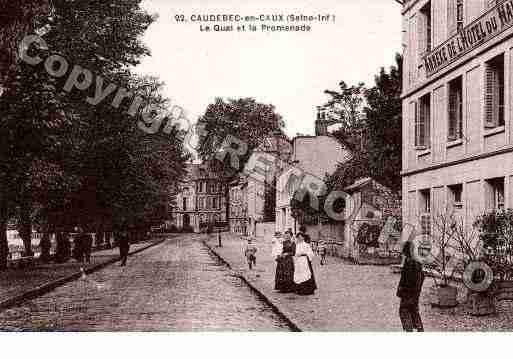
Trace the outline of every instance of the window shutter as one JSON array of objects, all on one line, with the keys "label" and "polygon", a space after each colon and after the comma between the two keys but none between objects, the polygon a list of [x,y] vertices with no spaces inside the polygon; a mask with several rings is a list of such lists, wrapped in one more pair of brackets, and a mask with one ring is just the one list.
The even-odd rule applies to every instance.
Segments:
[{"label": "window shutter", "polygon": [[424,130],[423,137],[424,146],[429,147],[430,145],[430,97],[428,97],[423,101],[422,105],[423,117],[422,121]]},{"label": "window shutter", "polygon": [[499,112],[499,98],[500,90],[498,78],[498,73],[494,68],[492,72],[493,76],[493,100],[492,104],[493,108],[492,107],[493,113],[493,122],[495,126],[498,126],[499,120],[498,116]]},{"label": "window shutter", "polygon": [[495,104],[494,97],[499,98],[494,93],[498,88],[494,83],[496,79],[495,72],[490,64],[486,64],[484,69],[485,73],[485,87],[484,102],[485,124],[485,128],[492,128],[496,127],[495,123],[496,117],[494,107]]},{"label": "window shutter", "polygon": [[448,28],[448,36],[451,36],[455,34],[457,30],[457,24],[456,20],[457,16],[456,6],[457,4],[457,0],[448,0],[447,2],[448,6],[448,10],[447,12],[448,16],[447,20]]},{"label": "window shutter", "polygon": [[457,139],[457,133],[458,111],[458,93],[450,89],[449,100],[449,111],[448,116],[449,114],[448,129],[448,140],[452,141]]},{"label": "window shutter", "polygon": [[427,44],[426,39],[427,41],[426,34],[426,17],[421,13],[419,13],[417,17],[417,30],[418,48],[418,52],[419,56],[423,55],[425,52]]},{"label": "window shutter", "polygon": [[425,214],[421,214],[421,234],[426,235],[431,235],[431,215],[428,213],[423,213]]},{"label": "window shutter", "polygon": [[419,106],[418,102],[414,102],[414,108],[415,128],[415,146],[422,146],[421,135],[420,115],[419,110]]}]

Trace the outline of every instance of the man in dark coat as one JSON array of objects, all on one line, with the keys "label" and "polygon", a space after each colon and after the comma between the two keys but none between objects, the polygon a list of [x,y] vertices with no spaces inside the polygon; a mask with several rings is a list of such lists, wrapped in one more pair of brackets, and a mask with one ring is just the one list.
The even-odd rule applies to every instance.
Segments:
[{"label": "man in dark coat", "polygon": [[403,328],[403,330],[410,332],[415,329],[419,332],[424,331],[422,322],[419,311],[419,299],[425,277],[421,263],[414,259],[412,255],[413,245],[411,242],[406,242],[403,248],[404,263],[401,272],[401,276],[397,291],[397,296],[401,299],[400,303],[399,314]]},{"label": "man in dark coat", "polygon": [[92,238],[91,234],[85,233],[83,227],[78,227],[78,234],[74,240],[74,257],[79,261],[83,263],[85,262],[90,263],[90,259],[91,255],[93,238]]},{"label": "man in dark coat", "polygon": [[118,236],[117,241],[119,248],[121,262],[120,266],[126,266],[127,259],[129,252],[130,246],[128,232],[125,230],[123,230],[118,233]]}]

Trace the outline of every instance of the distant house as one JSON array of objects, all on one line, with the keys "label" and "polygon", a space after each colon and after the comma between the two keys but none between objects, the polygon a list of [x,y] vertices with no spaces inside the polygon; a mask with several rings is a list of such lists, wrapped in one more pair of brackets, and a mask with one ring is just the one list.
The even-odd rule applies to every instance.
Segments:
[{"label": "distant house", "polygon": [[229,183],[229,224],[230,232],[242,235],[247,235],[247,230],[248,219],[247,214],[247,182],[245,176],[239,175],[237,178]]},{"label": "distant house", "polygon": [[297,229],[297,222],[293,217],[292,212],[291,201],[299,191],[308,191],[312,198],[316,198],[323,195],[324,185],[324,181],[326,174],[331,174],[336,170],[338,163],[343,163],[350,159],[351,154],[349,150],[344,146],[334,137],[328,134],[327,130],[332,121],[322,119],[319,117],[315,123],[316,131],[316,136],[298,136],[293,139],[291,160],[281,173],[277,180],[276,215],[276,230],[280,231],[284,231],[290,228],[295,232]]},{"label": "distant house", "polygon": [[[278,175],[286,165],[291,156],[292,150],[292,145],[286,136],[281,133],[279,133],[265,139],[260,146],[255,149],[247,162],[243,171],[246,181],[247,220],[248,234],[256,235],[257,224],[266,221],[274,221],[274,218],[266,218],[265,211],[266,203],[266,198],[270,190],[274,198],[275,194],[275,183]],[[274,209],[275,205],[273,202],[272,206]]]},{"label": "distant house", "polygon": [[344,234],[341,252],[341,256],[353,259],[358,262],[363,262],[370,259],[395,257],[397,246],[401,235],[392,226],[383,232],[389,218],[388,225],[393,226],[401,216],[401,199],[399,194],[382,185],[373,179],[366,177],[358,180],[343,190],[350,196],[346,204],[344,216],[345,220]]},{"label": "distant house", "polygon": [[195,232],[199,232],[209,226],[220,225],[227,225],[227,219],[226,185],[223,180],[222,174],[214,171],[205,163],[200,164],[187,164],[187,176],[178,186],[178,192],[176,198],[176,204],[172,210],[172,216],[175,226],[181,230],[190,230]]}]

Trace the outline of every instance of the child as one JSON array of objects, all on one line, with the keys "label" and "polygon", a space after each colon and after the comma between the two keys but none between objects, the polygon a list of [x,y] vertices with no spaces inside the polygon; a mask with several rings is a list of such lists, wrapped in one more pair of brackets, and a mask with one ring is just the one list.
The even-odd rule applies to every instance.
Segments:
[{"label": "child", "polygon": [[256,264],[256,254],[257,250],[256,246],[252,243],[252,238],[248,239],[247,246],[245,247],[244,254],[248,262],[249,269],[251,270]]},{"label": "child", "polygon": [[327,250],[326,244],[324,240],[320,240],[318,243],[318,245],[317,249],[318,253],[321,257],[321,259],[320,264],[322,265],[326,264],[326,260]]}]

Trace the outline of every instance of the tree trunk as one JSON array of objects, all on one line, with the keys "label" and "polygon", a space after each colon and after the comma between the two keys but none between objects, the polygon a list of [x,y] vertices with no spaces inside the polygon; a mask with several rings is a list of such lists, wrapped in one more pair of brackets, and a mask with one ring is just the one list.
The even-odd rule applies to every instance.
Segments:
[{"label": "tree trunk", "polygon": [[8,246],[7,233],[7,218],[6,218],[0,214],[0,271],[6,270],[7,268],[7,263],[9,250]]},{"label": "tree trunk", "polygon": [[56,260],[58,263],[62,263],[68,261],[71,256],[71,245],[68,234],[57,230],[56,235],[57,248],[56,251]]},{"label": "tree trunk", "polygon": [[105,247],[106,249],[110,249],[112,248],[111,241],[112,236],[112,232],[108,231],[106,232],[105,233]]},{"label": "tree trunk", "polygon": [[50,256],[51,244],[50,235],[47,227],[43,228],[43,233],[41,241],[40,240],[41,255],[40,257],[43,262],[47,262],[50,260]]},{"label": "tree trunk", "polygon": [[103,225],[102,227],[101,225],[97,227],[95,234],[95,248],[97,249],[101,249],[103,245],[104,241],[104,236],[105,234],[103,230]]},{"label": "tree trunk", "polygon": [[31,205],[24,203],[21,207],[19,231],[19,233],[24,245],[24,256],[33,256],[34,254],[32,250],[31,242],[32,230],[32,225],[30,213],[31,211]]}]

